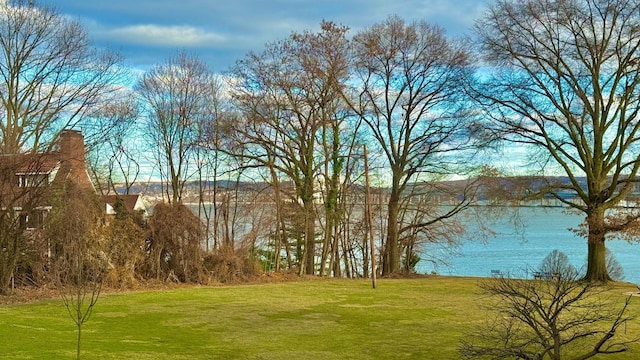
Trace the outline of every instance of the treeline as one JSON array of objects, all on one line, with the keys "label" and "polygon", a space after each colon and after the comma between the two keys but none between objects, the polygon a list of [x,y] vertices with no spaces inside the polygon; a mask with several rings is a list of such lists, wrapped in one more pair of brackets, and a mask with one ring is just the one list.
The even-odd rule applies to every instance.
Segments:
[{"label": "treeline", "polygon": [[[138,144],[152,150],[149,160],[163,183],[163,200],[170,204],[181,204],[187,199],[198,204],[194,212],[204,220],[206,240],[201,244],[205,252],[259,254],[265,269],[328,276],[370,276],[369,227],[374,227],[375,251],[381,275],[412,271],[419,260],[420,246],[426,242],[455,242],[464,228],[456,216],[476,202],[479,181],[465,181],[454,187],[441,181],[456,177],[475,178],[488,170],[472,160],[483,140],[476,116],[464,105],[469,101],[466,90],[472,80],[473,68],[465,42],[447,39],[442,29],[423,22],[408,23],[394,16],[349,38],[347,27],[323,21],[318,32],[305,31],[266,45],[264,51],[249,54],[222,76],[212,73],[198,57],[183,52],[144,73],[134,87],[136,104],[128,103],[129,119],[120,123],[128,134],[141,135],[135,143],[129,135],[108,139],[93,151],[95,181],[105,190],[115,181],[127,179],[126,189],[139,174]],[[364,171],[371,173],[379,192],[374,205],[365,196]],[[217,185],[250,180],[269,186],[258,191]],[[370,153],[371,169],[364,169],[365,146]],[[368,224],[368,210],[375,212],[376,224]],[[203,184],[198,189],[186,188],[189,181]]]},{"label": "treeline", "polygon": [[[317,31],[296,32],[247,55],[222,75],[214,73],[195,55],[182,52],[142,74],[131,89],[118,85],[132,78],[121,65],[119,56],[92,48],[84,29],[75,21],[29,2],[17,1],[5,5],[0,22],[3,120],[0,130],[1,154],[30,153],[50,150],[62,128],[81,128],[88,142],[91,174],[100,193],[114,192],[116,183],[124,183],[125,193],[150,172],[163,182],[163,201],[146,223],[135,225],[146,231],[144,245],[132,237],[146,260],[139,276],[200,282],[218,256],[260,259],[263,269],[333,276],[371,276],[371,253],[378,259],[380,275],[388,276],[412,270],[421,255],[420,245],[429,242],[455,242],[465,229],[466,217],[484,218],[472,212],[474,201],[494,190],[508,197],[530,198],[551,197],[586,215],[585,227],[577,231],[588,239],[588,280],[608,281],[605,241],[613,236],[637,237],[639,212],[634,209],[612,210],[632,192],[638,181],[640,129],[639,121],[640,2],[622,0],[496,1],[478,21],[471,40],[448,38],[442,29],[422,21],[407,22],[395,15],[352,34],[347,26],[324,20]],[[17,258],[31,244],[18,229],[15,196],[2,195],[1,279],[15,278]],[[569,183],[544,183],[533,191],[498,188],[490,180],[515,168],[519,173],[563,175]],[[188,180],[200,183],[193,213],[184,211]],[[252,180],[269,185],[263,189],[223,188],[217,184]],[[365,175],[381,193],[366,197]],[[190,227],[192,214],[204,223],[201,228]],[[528,152],[522,160],[514,158],[515,149]],[[561,195],[569,192],[575,194],[575,201]],[[374,250],[368,245],[373,233]],[[442,180],[466,179],[455,183]]]}]

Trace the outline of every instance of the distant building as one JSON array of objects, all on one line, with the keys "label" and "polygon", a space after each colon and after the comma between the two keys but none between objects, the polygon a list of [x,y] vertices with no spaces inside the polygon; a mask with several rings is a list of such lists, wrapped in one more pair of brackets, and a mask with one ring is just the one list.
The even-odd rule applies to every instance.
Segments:
[{"label": "distant building", "polygon": [[140,194],[127,195],[123,194],[117,194],[115,195],[104,195],[103,198],[106,204],[106,215],[116,215],[119,205],[121,205],[123,210],[129,213],[138,212],[143,213],[141,214],[146,215],[147,209],[144,203]]}]

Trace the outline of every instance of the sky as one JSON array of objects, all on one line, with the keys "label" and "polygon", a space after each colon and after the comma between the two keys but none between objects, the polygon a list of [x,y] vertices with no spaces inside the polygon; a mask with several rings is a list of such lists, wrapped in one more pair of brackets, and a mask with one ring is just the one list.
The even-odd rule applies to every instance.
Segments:
[{"label": "sky", "polygon": [[351,29],[351,34],[384,20],[390,15],[397,15],[407,21],[422,20],[443,27],[450,38],[469,34],[474,22],[483,12],[490,0],[39,0],[39,4],[53,6],[59,13],[78,19],[88,31],[91,38],[96,46],[117,51],[124,55],[124,64],[132,68],[144,70],[166,61],[180,51],[200,57],[213,72],[224,72],[250,51],[260,52],[267,43],[283,39],[293,32],[317,31],[322,20],[334,21]]}]

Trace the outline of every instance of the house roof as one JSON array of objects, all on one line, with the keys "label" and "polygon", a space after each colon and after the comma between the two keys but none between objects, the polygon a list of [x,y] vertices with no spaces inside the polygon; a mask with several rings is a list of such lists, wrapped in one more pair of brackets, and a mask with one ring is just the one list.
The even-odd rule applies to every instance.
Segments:
[{"label": "house roof", "polygon": [[50,174],[59,163],[60,165],[59,155],[52,153],[46,153],[42,154],[38,154],[22,155],[24,160],[19,162],[19,164],[15,171],[15,175],[36,174]]},{"label": "house roof", "polygon": [[130,195],[120,194],[115,195],[103,195],[103,199],[107,205],[111,206],[112,209],[115,209],[115,204],[116,206],[117,199],[122,199],[126,210],[129,211],[143,210],[142,205],[138,204],[141,195],[137,194]]},{"label": "house roof", "polygon": [[80,187],[95,190],[85,166],[85,157],[84,139],[81,133],[77,131],[66,130],[61,132],[56,146],[52,146],[53,151],[41,152],[33,152],[13,154],[0,154],[0,207],[12,208],[21,207],[31,208],[41,206],[49,206],[51,192],[51,188],[62,184],[67,181],[73,182]]}]

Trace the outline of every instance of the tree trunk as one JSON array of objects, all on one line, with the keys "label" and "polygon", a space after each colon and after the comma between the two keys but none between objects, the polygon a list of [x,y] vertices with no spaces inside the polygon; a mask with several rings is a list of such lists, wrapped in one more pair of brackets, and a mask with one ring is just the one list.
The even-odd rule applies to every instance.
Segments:
[{"label": "tree trunk", "polygon": [[340,236],[339,229],[336,228],[333,239],[332,252],[332,257],[331,262],[332,260],[333,277],[341,277],[342,273],[340,265],[340,249],[339,251]]},{"label": "tree trunk", "polygon": [[6,246],[4,253],[0,258],[3,261],[0,265],[0,295],[7,295],[11,293],[13,289],[12,282],[17,262],[17,253],[18,241],[16,236],[12,234],[8,235],[8,239],[9,246]]},{"label": "tree trunk", "polygon": [[311,195],[310,198],[304,200],[305,224],[305,250],[304,252],[305,274],[309,275],[313,275],[315,272],[315,211],[313,202],[313,198]]},{"label": "tree trunk", "polygon": [[599,208],[587,214],[588,236],[588,253],[587,272],[584,279],[588,281],[600,281],[604,282],[612,280],[611,279],[608,274],[606,263],[605,229],[604,210]]},{"label": "tree trunk", "polygon": [[[77,338],[76,359],[79,360],[80,359],[81,345],[81,338],[83,318],[82,309],[82,303],[84,298],[82,290],[84,287],[84,282],[82,278],[81,272],[78,272],[76,279],[76,300],[75,308],[76,312],[74,321],[76,322],[77,328]],[[76,271],[81,271],[79,265],[76,269]],[[77,262],[80,264],[80,261]]]},{"label": "tree trunk", "polygon": [[[208,254],[210,250],[211,220],[211,216],[212,208],[215,208],[215,196],[212,203],[211,201],[207,202],[205,196],[205,187],[204,182],[203,171],[202,166],[198,166],[198,218],[203,220],[205,228],[205,250]],[[217,181],[216,171],[214,166],[214,188],[216,186],[215,181]],[[215,195],[215,189],[214,191],[214,197]],[[209,187],[208,183],[206,186]]]},{"label": "tree trunk", "polygon": [[287,269],[291,269],[294,265],[294,264],[291,252],[291,244],[285,230],[282,231],[285,231],[285,232],[282,239],[283,240],[283,244],[285,251],[286,258],[287,262]]},{"label": "tree trunk", "polygon": [[344,264],[344,271],[345,277],[349,278],[353,278],[355,273],[353,263],[353,254],[351,250],[347,246],[346,241],[341,241],[343,242],[340,242],[343,256],[342,257]]},{"label": "tree trunk", "polygon": [[[323,276],[327,275],[327,272],[330,272],[331,266],[333,264],[333,260],[330,261],[329,260],[329,253],[333,254],[331,247],[333,243],[332,240],[333,216],[330,212],[330,208],[325,204],[325,214],[326,222],[324,230],[324,234],[323,239],[321,257],[319,267],[319,275]],[[328,270],[326,264],[328,260],[330,263]]]},{"label": "tree trunk", "polygon": [[78,360],[80,359],[81,349],[81,332],[82,328],[81,324],[78,324],[77,329],[77,340],[76,355],[76,359]]},{"label": "tree trunk", "polygon": [[[285,241],[284,236],[286,228],[283,215],[281,199],[280,198],[280,191],[279,182],[273,166],[269,166],[269,169],[274,188],[275,213],[276,219],[275,219],[274,242],[274,269],[276,272],[280,271],[281,266],[280,261],[280,254],[283,242]],[[289,263],[288,265],[290,268],[291,264],[288,247],[286,245],[285,249]]]},{"label": "tree trunk", "polygon": [[384,250],[383,263],[383,275],[389,275],[398,272],[400,269],[400,256],[398,246],[399,239],[398,228],[398,222],[400,202],[399,195],[397,192],[392,189],[388,206],[387,242]]},{"label": "tree trunk", "polygon": [[12,280],[14,275],[15,263],[16,262],[11,259],[5,263],[3,263],[3,267],[0,271],[0,295],[9,295],[12,291]]}]

